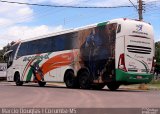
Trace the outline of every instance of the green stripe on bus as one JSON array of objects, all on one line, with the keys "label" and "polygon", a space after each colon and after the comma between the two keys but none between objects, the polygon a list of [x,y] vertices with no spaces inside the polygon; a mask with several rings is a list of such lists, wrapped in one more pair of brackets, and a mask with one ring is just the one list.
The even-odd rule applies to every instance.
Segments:
[{"label": "green stripe on bus", "polygon": [[30,68],[28,73],[27,76],[26,81],[30,81],[33,73],[31,68]]},{"label": "green stripe on bus", "polygon": [[[26,81],[31,81],[32,76],[33,72],[32,73],[32,68],[30,67],[29,71],[26,78]],[[42,60],[37,60],[36,62],[39,64]],[[52,52],[49,52],[48,55],[49,56]]]},{"label": "green stripe on bus", "polygon": [[[30,68],[28,73],[27,76],[26,81],[31,81],[32,76],[33,72],[32,73],[32,68]],[[43,60],[37,60],[36,63],[38,63],[38,64]],[[52,53],[47,53],[50,55]]]},{"label": "green stripe on bus", "polygon": [[101,22],[103,23],[98,23],[97,25],[98,27],[103,26],[104,26],[109,22]]},{"label": "green stripe on bus", "polygon": [[[122,82],[135,83],[135,84],[138,83],[136,84],[143,83],[149,83],[153,78],[153,74],[139,73],[129,72],[125,72],[119,69],[116,69],[116,81]],[[142,79],[137,79],[137,76],[142,76]]]},{"label": "green stripe on bus", "polygon": [[[28,73],[27,78],[26,80],[29,81],[31,81],[32,73],[33,75],[32,68],[30,68]],[[35,62],[39,64],[39,63],[43,60],[39,60],[37,61]]]},{"label": "green stripe on bus", "polygon": [[23,71],[23,75],[21,76],[24,76],[25,71],[27,67],[30,62],[28,60],[28,62]]}]

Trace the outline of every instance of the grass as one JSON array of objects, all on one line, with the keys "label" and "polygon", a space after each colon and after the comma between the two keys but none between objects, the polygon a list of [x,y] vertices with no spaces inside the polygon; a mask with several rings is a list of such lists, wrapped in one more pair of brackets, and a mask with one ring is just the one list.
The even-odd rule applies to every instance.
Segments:
[{"label": "grass", "polygon": [[150,88],[155,88],[160,90],[160,84],[148,84]]},{"label": "grass", "polygon": [[160,80],[153,80],[149,83],[152,84],[159,84],[160,86]]},{"label": "grass", "polygon": [[152,80],[149,84],[149,86],[154,87],[160,89],[160,79],[156,80]]}]

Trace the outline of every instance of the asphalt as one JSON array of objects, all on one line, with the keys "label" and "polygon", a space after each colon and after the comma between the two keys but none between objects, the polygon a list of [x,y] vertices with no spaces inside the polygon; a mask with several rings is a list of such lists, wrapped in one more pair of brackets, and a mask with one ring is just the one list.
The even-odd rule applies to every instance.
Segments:
[{"label": "asphalt", "polygon": [[[134,84],[132,85],[121,85],[120,88],[121,89],[136,90],[160,90],[160,86],[158,87],[159,86],[155,86],[155,84]],[[65,83],[53,82],[48,82],[47,85],[51,86],[62,87],[66,87]],[[0,85],[15,85],[15,83],[14,82],[0,81]],[[32,83],[27,83],[24,85],[36,85],[38,84]],[[106,86],[105,88],[107,88]]]},{"label": "asphalt", "polygon": [[126,88],[129,86],[123,86],[118,90],[114,92],[113,91],[109,91],[107,87],[101,90],[92,90],[72,89],[67,89],[63,83],[50,83],[45,86],[47,87],[39,87],[38,84],[30,83],[28,83],[22,86],[16,86],[15,83],[9,82],[1,82],[0,85],[0,107],[10,107],[14,108],[18,107],[25,108],[33,107],[38,108],[38,107],[43,108],[43,107],[52,108],[135,108],[156,107],[154,108],[160,107],[160,99],[160,91],[150,90],[141,90]]}]

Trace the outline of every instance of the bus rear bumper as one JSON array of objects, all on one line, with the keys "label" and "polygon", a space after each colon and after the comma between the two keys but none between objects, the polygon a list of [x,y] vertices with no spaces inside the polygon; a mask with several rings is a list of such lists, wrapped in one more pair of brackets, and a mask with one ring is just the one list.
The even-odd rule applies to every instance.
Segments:
[{"label": "bus rear bumper", "polygon": [[121,82],[123,82],[125,84],[136,84],[145,83],[149,83],[153,78],[153,74],[143,74],[139,73],[125,72],[119,69],[116,69],[116,81]]}]

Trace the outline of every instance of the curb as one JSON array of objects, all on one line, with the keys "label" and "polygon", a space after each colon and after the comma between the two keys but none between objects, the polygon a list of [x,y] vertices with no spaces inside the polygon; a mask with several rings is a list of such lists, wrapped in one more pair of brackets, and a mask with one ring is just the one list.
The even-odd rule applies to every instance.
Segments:
[{"label": "curb", "polygon": [[49,82],[46,84],[50,85],[63,87],[66,87],[64,83],[53,83]]},{"label": "curb", "polygon": [[[141,89],[139,85],[135,85],[134,87],[134,85],[128,86],[123,85],[119,87],[121,88],[119,89],[123,89],[134,90],[151,90],[160,91],[160,88],[158,87],[151,86],[149,85],[143,88],[143,86]],[[56,83],[48,82],[47,85],[56,86],[61,87],[65,87],[67,86],[63,83],[62,83],[54,82]],[[10,82],[0,81],[0,85],[7,85],[5,84],[10,85],[15,85],[15,83],[14,82]],[[30,84],[32,84],[31,82]]]}]

